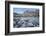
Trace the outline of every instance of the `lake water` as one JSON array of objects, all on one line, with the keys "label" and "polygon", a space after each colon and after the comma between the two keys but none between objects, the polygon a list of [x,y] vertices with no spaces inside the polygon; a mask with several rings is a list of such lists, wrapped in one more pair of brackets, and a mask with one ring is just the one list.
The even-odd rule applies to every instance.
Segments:
[{"label": "lake water", "polygon": [[39,27],[39,17],[14,17],[13,22],[13,27],[15,28],[19,28],[30,27]]}]

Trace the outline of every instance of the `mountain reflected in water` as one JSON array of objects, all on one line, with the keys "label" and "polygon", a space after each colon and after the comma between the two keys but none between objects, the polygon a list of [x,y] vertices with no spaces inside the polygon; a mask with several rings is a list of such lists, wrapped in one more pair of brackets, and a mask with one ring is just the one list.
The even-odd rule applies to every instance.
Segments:
[{"label": "mountain reflected in water", "polygon": [[39,18],[37,17],[15,17],[14,20],[14,27],[18,28],[21,27],[39,27]]}]

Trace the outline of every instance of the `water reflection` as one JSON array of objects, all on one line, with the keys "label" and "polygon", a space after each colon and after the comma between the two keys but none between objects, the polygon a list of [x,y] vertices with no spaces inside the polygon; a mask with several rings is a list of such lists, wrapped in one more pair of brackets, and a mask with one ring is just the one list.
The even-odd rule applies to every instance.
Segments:
[{"label": "water reflection", "polygon": [[39,27],[39,17],[14,17],[13,22],[13,27],[16,28],[27,27]]}]

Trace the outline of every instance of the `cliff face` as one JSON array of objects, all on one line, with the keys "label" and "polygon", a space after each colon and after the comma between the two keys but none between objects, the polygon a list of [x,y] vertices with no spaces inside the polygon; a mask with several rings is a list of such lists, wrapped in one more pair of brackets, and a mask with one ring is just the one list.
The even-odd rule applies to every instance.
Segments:
[{"label": "cliff face", "polygon": [[24,13],[25,15],[30,16],[39,16],[39,10],[37,9],[33,9],[35,10],[26,10]]},{"label": "cliff face", "polygon": [[35,11],[35,13],[39,12],[39,9],[27,9],[29,10],[25,10],[24,13],[34,13]]}]

